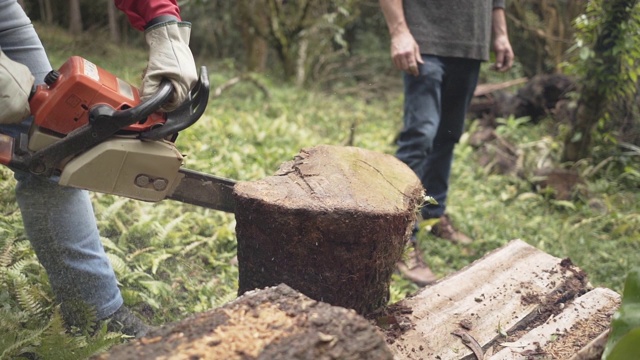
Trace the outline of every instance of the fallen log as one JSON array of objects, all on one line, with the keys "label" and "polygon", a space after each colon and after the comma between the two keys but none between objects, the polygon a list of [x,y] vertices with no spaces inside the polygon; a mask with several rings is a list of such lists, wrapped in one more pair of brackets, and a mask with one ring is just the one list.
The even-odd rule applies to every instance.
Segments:
[{"label": "fallen log", "polygon": [[112,348],[109,352],[94,356],[93,360],[129,360],[152,359],[192,360],[229,360],[254,359],[258,360],[287,359],[315,359],[390,360],[394,357],[386,345],[383,335],[371,324],[353,311],[313,300],[284,285],[250,292],[219,308],[197,314],[175,324],[169,324],[151,332],[146,337]]},{"label": "fallen log", "polygon": [[107,353],[95,356],[93,360],[174,359],[381,359],[407,360],[428,359],[453,360],[514,360],[545,359],[595,360],[600,358],[612,317],[620,302],[620,295],[609,289],[590,287],[585,274],[568,259],[558,259],[517,239],[459,271],[422,290],[415,295],[370,314],[368,321],[352,310],[312,300],[285,285],[247,292],[237,299],[219,308],[195,315],[175,324],[169,324],[150,333],[147,337],[114,347]]},{"label": "fallen log", "polygon": [[416,212],[424,197],[422,185],[413,171],[393,156],[354,147],[324,145],[302,150],[293,160],[282,165],[275,175],[258,181],[238,183],[235,188],[239,276],[239,293],[284,283],[313,299],[356,310],[360,314],[368,313],[387,304],[392,273],[401,257],[416,218]]},{"label": "fallen log", "polygon": [[417,294],[389,307],[385,313],[377,314],[374,319],[384,331],[396,359],[469,359],[510,360],[538,358],[553,359],[567,359],[577,353],[590,353],[589,348],[600,344],[594,341],[608,331],[612,316],[619,305],[620,295],[609,289],[590,287],[585,274],[568,259],[558,259],[517,239],[491,253],[467,267],[422,290]]},{"label": "fallen log", "polygon": [[[545,116],[552,115],[559,121],[568,121],[569,112],[568,108],[569,93],[576,89],[576,85],[572,78],[561,74],[541,74],[529,79],[522,78],[495,84],[478,84],[468,110],[468,115],[475,119],[481,119],[485,126],[495,127],[499,125],[494,119],[499,118],[505,118],[512,114],[515,118],[528,117],[532,123],[536,123]],[[516,85],[520,86],[517,91],[506,90]]]}]

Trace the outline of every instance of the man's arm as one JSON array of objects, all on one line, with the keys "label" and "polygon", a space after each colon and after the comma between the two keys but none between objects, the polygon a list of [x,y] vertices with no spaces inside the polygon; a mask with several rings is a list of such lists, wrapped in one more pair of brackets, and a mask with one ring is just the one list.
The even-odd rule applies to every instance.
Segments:
[{"label": "man's arm", "polygon": [[417,76],[419,73],[417,64],[423,62],[418,45],[412,35],[409,29],[405,19],[402,0],[379,0],[380,6],[387,24],[391,38],[391,56],[394,64],[398,69]]},{"label": "man's arm", "polygon": [[168,112],[174,110],[188,98],[189,92],[197,81],[198,76],[193,56],[189,47],[191,23],[181,21],[179,8],[175,0],[148,0],[144,1],[128,0],[113,0],[117,7],[126,14],[132,26],[140,31],[144,30],[145,39],[149,47],[149,58],[142,82],[140,98],[144,101],[155,93],[164,79],[170,80],[175,90],[170,100],[161,106],[161,110]]},{"label": "man's arm", "polygon": [[150,0],[146,1],[132,0],[113,0],[117,8],[127,15],[129,21],[133,27],[139,30],[143,30],[150,25],[154,19],[161,17],[170,17],[174,20],[181,21],[179,8],[175,0]]},{"label": "man's arm", "polygon": [[507,27],[504,8],[499,7],[495,7],[492,12],[492,21],[493,43],[494,50],[496,57],[495,70],[502,72],[509,70],[513,64],[514,55],[508,36]]},{"label": "man's arm", "polygon": [[34,80],[34,78],[28,68],[24,65],[11,60],[0,49],[0,89],[2,89],[2,96],[0,96],[0,124],[7,124],[18,123],[27,118],[30,113],[30,109],[28,101]]}]

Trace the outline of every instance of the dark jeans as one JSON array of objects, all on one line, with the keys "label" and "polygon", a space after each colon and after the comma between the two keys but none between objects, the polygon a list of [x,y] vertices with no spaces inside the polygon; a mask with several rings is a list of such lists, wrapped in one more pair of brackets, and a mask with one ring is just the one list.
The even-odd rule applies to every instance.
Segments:
[{"label": "dark jeans", "polygon": [[454,148],[462,135],[467,109],[477,84],[480,66],[480,60],[423,55],[424,64],[419,65],[420,75],[416,76],[404,74],[404,126],[399,136],[396,156],[414,170],[425,188],[428,196],[432,196],[439,204],[425,206],[421,212],[424,219],[440,217],[445,211],[449,180]]},{"label": "dark jeans", "polygon": [[[95,308],[98,320],[112,314],[124,303],[111,265],[102,245],[90,197],[86,191],[73,188],[61,187],[55,183],[28,173],[18,171],[14,173],[17,181],[16,190],[16,198],[20,208],[26,233],[40,261],[46,270],[52,289],[58,300],[64,304],[80,300]],[[16,0],[0,0],[0,49],[10,58],[27,66],[31,71],[37,83],[41,83],[44,77],[51,69],[47,55],[29,19]],[[25,122],[15,125],[0,125],[1,132],[15,136],[17,133],[27,131],[29,125]]]}]

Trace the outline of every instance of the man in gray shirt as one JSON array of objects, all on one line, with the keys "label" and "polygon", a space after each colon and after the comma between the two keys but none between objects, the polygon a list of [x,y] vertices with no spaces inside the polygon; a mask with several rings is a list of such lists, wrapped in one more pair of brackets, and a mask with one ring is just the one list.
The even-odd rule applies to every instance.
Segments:
[{"label": "man in gray shirt", "polygon": [[[435,235],[460,244],[468,244],[473,240],[454,228],[445,212],[449,180],[454,148],[463,131],[466,112],[476,86],[481,62],[489,60],[490,46],[492,42],[495,58],[494,68],[498,71],[507,71],[513,65],[513,53],[508,37],[504,9],[504,0],[379,0],[391,37],[391,55],[395,67],[404,72],[404,126],[399,136],[396,156],[416,172],[427,192],[439,203],[421,208],[422,219],[439,219],[430,231]],[[401,265],[404,275],[423,286],[437,279],[426,265],[416,245],[415,232],[412,239],[416,251],[412,254],[418,262],[412,266]]]}]

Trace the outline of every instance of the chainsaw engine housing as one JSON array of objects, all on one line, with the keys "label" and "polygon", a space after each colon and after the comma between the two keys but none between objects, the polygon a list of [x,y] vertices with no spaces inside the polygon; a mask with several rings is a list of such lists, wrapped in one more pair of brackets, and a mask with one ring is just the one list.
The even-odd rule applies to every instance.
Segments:
[{"label": "chainsaw engine housing", "polygon": [[[59,184],[99,192],[123,196],[146,201],[157,201],[162,199],[173,186],[183,159],[172,142],[164,140],[144,141],[136,138],[137,134],[163,123],[166,117],[164,113],[156,112],[144,120],[124,128],[116,135],[68,160],[60,170]],[[29,133],[28,150],[37,151],[51,144],[64,139],[66,135],[88,123],[90,109],[97,105],[107,105],[116,110],[123,110],[137,106],[140,102],[138,89],[82,57],[75,56],[70,58],[56,71],[52,71],[45,80],[45,84],[38,86],[30,101],[31,112],[34,118]]]}]

